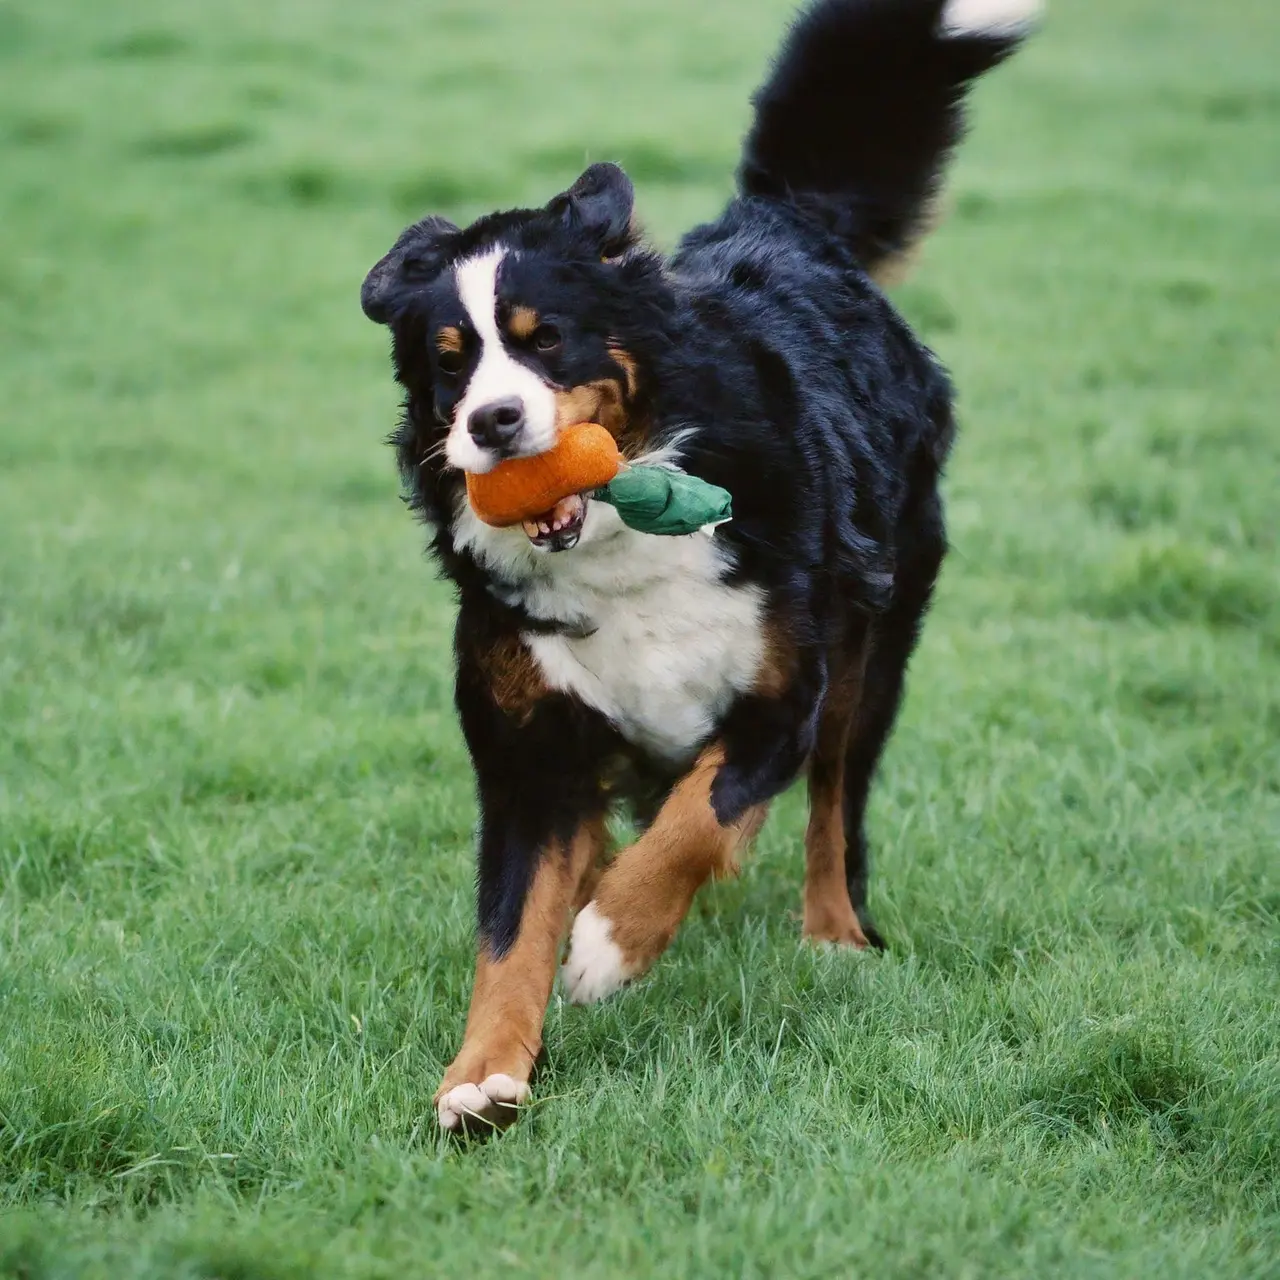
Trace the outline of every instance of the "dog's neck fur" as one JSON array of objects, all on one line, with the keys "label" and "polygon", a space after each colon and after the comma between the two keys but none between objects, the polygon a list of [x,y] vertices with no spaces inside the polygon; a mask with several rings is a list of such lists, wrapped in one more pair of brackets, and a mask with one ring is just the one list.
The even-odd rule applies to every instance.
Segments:
[{"label": "dog's neck fur", "polygon": [[519,529],[494,529],[480,521],[463,501],[452,529],[455,548],[475,559],[488,574],[492,592],[536,623],[552,627],[524,629],[523,638],[548,685],[604,713],[630,743],[671,764],[685,764],[735,697],[752,687],[763,656],[763,593],[756,587],[725,582],[733,558],[724,541],[709,530],[676,538],[640,533],[624,526],[612,506],[591,502],[580,542],[571,550],[553,554],[535,549]]},{"label": "dog's neck fur", "polygon": [[[626,526],[612,505],[590,500],[579,541],[570,551],[552,552],[535,547],[519,528],[496,528],[481,521],[467,502],[465,490],[459,488],[448,536],[453,554],[468,557],[487,578],[493,595],[537,621],[588,631],[599,625],[599,615],[613,597],[632,595],[694,560],[707,563],[706,577],[720,578],[729,564],[728,553],[720,543],[713,558],[720,568],[712,575],[702,542],[712,538],[712,530],[679,538],[642,534]],[[664,446],[649,451],[636,461],[648,466],[678,467],[682,432],[675,432]]]}]

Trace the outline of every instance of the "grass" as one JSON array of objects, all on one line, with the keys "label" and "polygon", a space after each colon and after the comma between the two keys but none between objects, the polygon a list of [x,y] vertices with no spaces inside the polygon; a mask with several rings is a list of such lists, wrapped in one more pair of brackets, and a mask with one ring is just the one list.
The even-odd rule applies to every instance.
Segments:
[{"label": "grass", "polygon": [[426,567],[381,440],[395,413],[383,335],[359,315],[359,279],[409,216],[549,198],[591,157],[629,162],[651,230],[666,243],[725,197],[748,97],[787,16],[788,0],[339,3],[20,3],[0,2],[0,726],[0,1274],[27,1277],[371,1277],[438,1274],[1259,1276],[1280,1272],[1280,597],[1277,127],[1280,12],[1264,1],[1077,0],[1059,5],[1037,44],[982,89],[945,224],[899,299],[957,374],[966,422],[949,484],[954,549],[873,810],[879,869],[872,901],[892,948],[881,960],[810,953],[797,946],[802,805],[786,797],[742,878],[708,892],[666,961],[639,987],[599,1009],[551,1008],[546,1070],[532,1115],[501,1141],[462,1152],[436,1139],[429,1097],[461,1031],[470,970],[472,797],[449,697],[450,598]]}]

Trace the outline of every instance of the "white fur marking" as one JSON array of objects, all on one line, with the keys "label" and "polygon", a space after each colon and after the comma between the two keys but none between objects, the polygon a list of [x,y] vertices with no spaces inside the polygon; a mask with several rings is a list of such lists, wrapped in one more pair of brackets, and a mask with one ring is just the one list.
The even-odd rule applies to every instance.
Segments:
[{"label": "white fur marking", "polygon": [[594,1003],[621,988],[634,974],[627,971],[621,951],[613,941],[611,922],[599,913],[593,903],[588,903],[579,913],[573,926],[569,954],[561,970],[561,976],[569,1001],[576,1003]]},{"label": "white fur marking", "polygon": [[1025,31],[1035,22],[1043,8],[1042,0],[949,0],[942,17],[941,29],[944,37],[982,36],[1013,36]]},{"label": "white fur marking", "polygon": [[729,562],[722,541],[703,532],[677,537],[643,534],[625,527],[612,506],[591,500],[577,547],[557,554],[534,548],[520,529],[496,529],[481,522],[462,498],[454,525],[455,544],[476,556],[529,612],[541,620],[561,621],[590,634],[581,637],[528,633],[524,638],[551,687],[573,694],[608,717],[630,742],[678,765],[689,761],[736,696],[751,689],[763,658],[762,594],[755,585],[726,586],[721,580]]},{"label": "white fur marking", "polygon": [[463,500],[452,530],[458,548],[471,551],[537,619],[567,623],[589,636],[525,634],[525,640],[550,686],[577,697],[609,718],[629,741],[678,765],[690,760],[736,696],[750,690],[764,654],[762,594],[755,586],[725,586],[721,580],[728,563],[722,542],[702,532],[672,539],[628,529],[608,504],[589,501],[578,547],[554,554],[535,548],[519,529],[494,529],[480,521]]},{"label": "white fur marking", "polygon": [[500,1128],[515,1119],[515,1108],[527,1101],[530,1095],[529,1084],[518,1081],[506,1074],[497,1073],[489,1076],[479,1085],[468,1083],[457,1086],[441,1097],[437,1105],[438,1121],[442,1128],[451,1131],[459,1129],[469,1117]]},{"label": "white fur marking", "polygon": [[522,399],[526,424],[518,442],[518,454],[528,456],[548,451],[556,441],[556,401],[552,389],[531,369],[513,359],[505,347],[496,320],[498,270],[507,251],[496,247],[480,257],[466,260],[455,268],[455,282],[462,302],[481,343],[481,356],[455,412],[446,447],[446,457],[452,466],[475,473],[487,473],[500,461],[497,455],[477,444],[467,427],[471,412],[496,400],[514,396]]}]

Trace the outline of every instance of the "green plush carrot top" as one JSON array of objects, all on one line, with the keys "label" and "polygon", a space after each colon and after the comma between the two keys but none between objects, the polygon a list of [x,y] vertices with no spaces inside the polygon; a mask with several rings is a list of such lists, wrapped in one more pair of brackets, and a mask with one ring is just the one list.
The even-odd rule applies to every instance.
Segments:
[{"label": "green plush carrot top", "polygon": [[731,497],[726,490],[683,472],[664,467],[640,464],[623,469],[609,483],[595,490],[593,495],[596,499],[613,505],[626,525],[641,532],[674,536],[687,534],[728,521],[732,516]]}]

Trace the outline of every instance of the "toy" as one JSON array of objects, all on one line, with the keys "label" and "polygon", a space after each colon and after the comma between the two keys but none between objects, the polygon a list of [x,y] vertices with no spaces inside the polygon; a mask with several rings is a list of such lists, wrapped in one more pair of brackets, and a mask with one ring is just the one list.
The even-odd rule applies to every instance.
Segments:
[{"label": "toy", "polygon": [[563,428],[555,448],[537,456],[506,460],[485,474],[466,474],[468,500],[482,521],[500,527],[515,525],[550,511],[564,498],[581,493],[614,506],[624,523],[637,531],[678,537],[731,519],[731,499],[728,491],[668,466],[624,463],[611,434],[599,424],[583,423]]},{"label": "toy", "polygon": [[552,509],[558,501],[572,494],[595,490],[616,477],[622,462],[615,440],[604,427],[593,423],[581,423],[561,429],[555,448],[540,455],[504,460],[486,474],[466,474],[467,495],[474,511],[486,523],[500,527],[514,525]]},{"label": "toy", "polygon": [[613,480],[592,495],[597,500],[613,505],[624,523],[637,531],[668,536],[679,536],[727,522],[732,516],[731,496],[726,490],[678,470],[662,466],[638,465],[621,471]]}]

